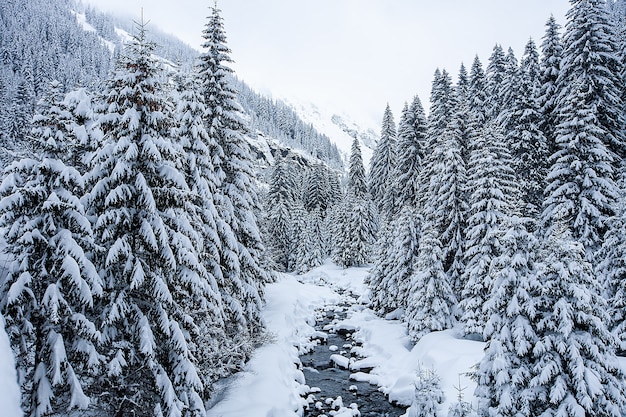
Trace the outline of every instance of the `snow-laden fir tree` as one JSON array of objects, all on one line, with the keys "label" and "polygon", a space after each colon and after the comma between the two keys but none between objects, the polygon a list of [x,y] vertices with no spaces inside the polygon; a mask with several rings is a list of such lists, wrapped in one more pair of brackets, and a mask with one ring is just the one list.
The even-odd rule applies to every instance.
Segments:
[{"label": "snow-laden fir tree", "polygon": [[536,415],[529,400],[529,382],[532,375],[533,361],[532,350],[537,341],[536,324],[542,318],[538,315],[536,304],[540,286],[537,276],[536,258],[539,247],[535,237],[527,231],[525,224],[531,221],[513,217],[507,223],[508,229],[501,239],[501,254],[493,260],[490,273],[493,284],[493,290],[484,307],[487,311],[489,317],[484,329],[483,338],[488,341],[485,350],[485,354],[478,365],[474,376],[478,385],[474,394],[479,398],[479,414],[486,416],[524,416]]},{"label": "snow-laden fir tree", "polygon": [[334,262],[344,267],[361,266],[371,261],[371,252],[377,230],[377,225],[375,221],[375,207],[369,198],[366,186],[365,175],[359,143],[356,137],[352,145],[347,183],[347,191],[335,217],[332,258]]},{"label": "snow-laden fir tree", "polygon": [[541,42],[540,74],[539,78],[540,86],[540,90],[538,98],[540,110],[542,114],[541,128],[546,139],[548,155],[552,155],[556,150],[555,130],[557,125],[557,116],[556,105],[558,93],[557,80],[559,75],[561,62],[563,51],[560,34],[560,26],[552,15],[546,23],[546,30]]},{"label": "snow-laden fir tree", "polygon": [[427,223],[420,240],[417,259],[410,280],[405,317],[408,327],[409,336],[413,341],[417,341],[424,335],[432,331],[438,331],[451,328],[454,323],[454,317],[453,310],[456,305],[457,301],[443,266],[443,256],[442,245],[437,232],[432,225]]},{"label": "snow-laden fir tree", "polygon": [[186,303],[186,311],[195,325],[192,340],[193,354],[197,358],[199,374],[204,385],[209,387],[217,377],[224,376],[225,372],[220,365],[222,352],[219,344],[223,343],[224,312],[220,292],[220,285],[223,281],[220,266],[220,242],[217,231],[218,214],[215,205],[214,196],[222,174],[213,164],[211,157],[216,151],[217,145],[206,131],[203,118],[206,111],[203,97],[193,76],[181,77],[178,94],[175,117],[176,123],[174,133],[175,139],[182,149],[182,172],[190,189],[189,199],[185,203],[185,207],[175,209],[167,223],[178,222],[171,226],[171,241],[175,249],[179,279]]},{"label": "snow-laden fir tree", "polygon": [[501,250],[499,240],[503,233],[506,220],[510,216],[517,200],[517,194],[510,155],[503,143],[504,138],[495,122],[491,122],[485,126],[480,136],[472,139],[467,187],[470,194],[468,202],[470,208],[465,239],[464,258],[466,267],[462,279],[465,284],[460,304],[465,334],[482,334],[488,315],[483,306],[492,291],[492,284],[489,271],[492,260],[499,255]]},{"label": "snow-laden fir tree", "polygon": [[457,103],[450,75],[445,70],[441,71],[438,68],[435,72],[431,90],[430,103],[430,113],[428,117],[425,155],[421,170],[420,181],[420,206],[426,207],[428,199],[430,195],[429,190],[431,180],[435,174],[433,170],[435,163],[436,153],[442,145],[444,131],[452,119]]},{"label": "snow-laden fir tree", "polygon": [[506,85],[505,81],[506,77],[506,56],[502,47],[499,43],[493,46],[492,53],[489,58],[485,73],[485,92],[486,96],[485,109],[487,117],[491,120],[497,118],[502,110],[505,103],[505,89]]},{"label": "snow-laden fir tree", "polygon": [[556,220],[563,218],[569,225],[573,238],[581,242],[587,251],[587,259],[593,262],[593,254],[600,247],[606,228],[607,218],[613,214],[617,191],[614,181],[615,170],[624,154],[623,125],[619,84],[616,72],[619,66],[611,36],[604,1],[572,1],[572,7],[568,12],[568,21],[564,38],[564,51],[557,85],[559,92],[557,105],[556,152],[551,156],[542,221],[544,229],[552,227]]},{"label": "snow-laden fir tree", "polygon": [[404,205],[417,206],[419,199],[420,178],[426,143],[427,120],[419,97],[415,96],[410,106],[405,105],[398,125],[398,138],[396,150],[396,161],[392,176],[394,180],[395,196],[395,208],[392,214],[397,215]]},{"label": "snow-laden fir tree", "polygon": [[296,203],[294,194],[295,190],[295,180],[293,172],[287,161],[281,159],[277,161],[271,174],[269,188],[266,199],[266,225],[268,233],[268,240],[267,244],[270,250],[274,266],[280,271],[288,271],[290,266],[290,256],[297,243],[293,234],[293,210]]},{"label": "snow-laden fir tree", "polygon": [[583,244],[587,252],[587,260],[593,260],[595,251],[600,248],[608,219],[614,212],[617,195],[617,187],[613,180],[613,168],[614,156],[603,141],[608,133],[599,122],[597,109],[592,103],[593,92],[586,86],[575,81],[569,94],[559,102],[559,123],[556,133],[557,152],[550,157],[551,166],[548,173],[542,217],[543,228],[548,234],[555,224],[563,219],[569,227],[573,237]]},{"label": "snow-laden fir tree", "polygon": [[394,167],[396,163],[396,153],[397,133],[396,126],[392,112],[388,104],[383,116],[380,140],[378,142],[371,159],[370,164],[370,170],[368,174],[368,185],[372,200],[375,204],[379,213],[385,217],[389,217],[394,206],[395,194],[393,172]]},{"label": "snow-laden fir tree", "polygon": [[[209,135],[215,139],[222,151],[213,155],[215,164],[225,173],[216,195],[216,206],[221,217],[218,230],[222,245],[221,264],[224,282],[222,293],[229,318],[229,328],[233,337],[243,336],[247,340],[262,330],[260,315],[263,285],[271,278],[262,267],[261,256],[264,252],[256,217],[260,210],[250,152],[245,136],[248,132],[242,115],[242,111],[228,77],[233,71],[228,65],[231,61],[220,10],[213,6],[203,33],[204,51],[199,58],[198,71],[207,110],[205,121]],[[245,343],[239,345],[243,360],[250,351],[251,346]],[[218,162],[220,153],[225,156]]]},{"label": "snow-laden fir tree", "polygon": [[496,116],[504,132],[509,132],[517,122],[513,119],[513,114],[515,105],[519,92],[520,74],[520,70],[517,59],[512,48],[509,47],[504,59],[504,76],[500,90],[501,98],[500,96],[501,104],[500,111]]},{"label": "snow-laden fir tree", "polygon": [[544,261],[540,264],[538,277],[542,295],[536,299],[537,321],[533,324],[538,339],[532,348],[532,364],[530,381],[531,395],[528,400],[532,408],[532,415],[556,416],[561,415],[588,416],[623,416],[626,412],[624,373],[615,354],[616,340],[606,327],[608,319],[606,301],[600,294],[600,286],[594,276],[591,264],[585,260],[585,247],[571,236],[568,224],[554,227],[548,237],[544,250],[539,253],[539,258]]},{"label": "snow-laden fir tree", "polygon": [[[481,62],[478,56],[475,56],[470,71],[468,94],[469,107],[470,113],[470,119],[469,126],[473,136],[478,134],[478,133],[483,127],[487,119],[487,95],[486,84],[487,82],[484,70]],[[468,148],[470,148],[471,143],[468,143]]]},{"label": "snow-laden fir tree", "polygon": [[506,142],[510,147],[513,158],[516,177],[520,187],[521,199],[525,213],[528,217],[537,218],[543,203],[543,192],[545,188],[545,179],[547,172],[548,149],[546,140],[541,128],[543,117],[538,99],[540,86],[539,81],[539,56],[534,43],[532,39],[527,42],[524,55],[521,61],[518,88],[518,93],[514,99],[511,115],[512,128],[507,131]]},{"label": "snow-laden fir tree", "polygon": [[416,376],[414,397],[411,405],[407,412],[407,417],[437,417],[439,406],[445,401],[445,395],[441,387],[441,380],[434,370],[424,369],[420,367]]},{"label": "snow-laden fir tree", "polygon": [[597,121],[594,123],[604,131],[602,138],[605,145],[620,158],[626,157],[626,144],[623,130],[624,126],[623,104],[621,98],[624,81],[621,77],[622,68],[614,29],[604,0],[570,0],[571,6],[567,13],[567,22],[563,38],[563,53],[557,85],[558,92],[558,124],[571,122],[572,118],[563,115],[564,108],[571,104],[571,96],[577,94],[576,90],[581,89],[586,93],[585,100],[586,107],[592,109]]},{"label": "snow-laden fir tree", "polygon": [[463,285],[462,276],[464,270],[463,251],[466,219],[469,209],[467,201],[466,182],[466,171],[465,162],[462,157],[461,140],[462,133],[459,119],[456,114],[441,135],[438,146],[433,151],[430,157],[431,163],[431,177],[428,186],[426,203],[422,209],[422,214],[426,223],[435,230],[441,243],[443,267],[456,293],[460,295],[460,291]]},{"label": "snow-laden fir tree", "polygon": [[295,269],[299,273],[305,273],[321,265],[326,257],[323,249],[322,226],[322,218],[320,214],[320,210],[316,208],[313,212],[305,214],[306,226],[297,243],[297,253]]},{"label": "snow-laden fir tree", "polygon": [[81,200],[84,190],[83,176],[73,167],[65,164],[68,127],[62,119],[60,84],[53,82],[51,90],[44,98],[40,113],[35,114],[31,140],[40,151],[40,159],[23,159],[8,166],[3,173],[5,177],[0,188],[0,228],[11,262],[0,292],[0,306],[16,359],[22,398],[22,407],[27,415],[35,417],[53,414],[64,414],[75,408],[84,410],[90,405],[92,394],[90,383],[100,369],[101,359],[98,349],[101,337],[95,318],[94,301],[103,295],[102,281],[90,259],[96,249],[91,226]]},{"label": "snow-laden fir tree", "polygon": [[[189,304],[188,293],[197,289],[186,280],[197,278],[198,255],[180,233],[187,216],[182,216],[189,198],[189,192],[184,173],[180,171],[182,149],[170,137],[174,118],[172,114],[173,107],[166,97],[159,79],[160,72],[153,54],[155,45],[146,40],[145,24],[141,23],[135,36],[119,57],[116,70],[108,81],[103,97],[108,106],[98,121],[105,136],[92,161],[90,176],[93,186],[89,199],[96,220],[95,229],[97,241],[105,249],[97,264],[104,282],[104,296],[98,305],[103,341],[104,373],[97,379],[100,407],[112,413],[142,415],[175,415],[187,408],[201,414],[204,410],[202,398],[204,388],[199,378],[195,361],[190,352],[190,339],[194,325],[186,309]],[[180,270],[181,255],[194,257],[186,271]]]},{"label": "snow-laden fir tree", "polygon": [[381,314],[390,313],[397,309],[404,311],[407,307],[407,301],[412,290],[411,283],[411,277],[415,271],[418,254],[421,223],[421,216],[417,209],[410,205],[405,205],[397,217],[392,222],[381,229],[376,254],[376,261],[368,277],[371,293],[372,308]]},{"label": "snow-laden fir tree", "polygon": [[347,182],[347,189],[356,196],[361,198],[365,198],[368,192],[366,179],[366,175],[363,163],[362,155],[358,138],[354,137],[351,147],[351,152],[349,162],[349,168]]},{"label": "snow-laden fir tree", "polygon": [[626,351],[626,259],[623,255],[626,250],[626,217],[626,209],[623,192],[618,203],[620,208],[617,214],[609,220],[608,228],[599,256],[601,261],[596,271],[605,287],[605,295],[608,301],[610,328],[618,342],[618,349],[622,352]]}]

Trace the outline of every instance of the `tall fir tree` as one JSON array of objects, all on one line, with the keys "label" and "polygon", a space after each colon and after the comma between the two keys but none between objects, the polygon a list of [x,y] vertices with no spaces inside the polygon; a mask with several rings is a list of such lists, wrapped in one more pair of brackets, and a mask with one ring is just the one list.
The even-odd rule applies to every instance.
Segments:
[{"label": "tall fir tree", "polygon": [[419,340],[423,335],[433,331],[438,331],[451,328],[454,323],[453,309],[456,305],[457,301],[443,266],[443,254],[441,241],[437,237],[437,232],[432,225],[427,225],[419,244],[419,251],[413,273],[410,277],[410,287],[405,317],[407,323],[410,338],[415,341]]},{"label": "tall fir tree", "polygon": [[579,88],[586,91],[585,104],[594,111],[598,126],[604,131],[603,142],[610,150],[620,158],[626,157],[626,144],[623,131],[624,123],[623,104],[621,98],[623,83],[621,77],[622,69],[613,26],[604,0],[570,0],[571,6],[567,13],[567,22],[563,38],[563,56],[560,66],[559,77],[557,81],[559,114],[557,124],[567,122],[562,115],[563,107],[568,107],[572,95],[576,95]]},{"label": "tall fir tree", "polygon": [[368,183],[371,196],[379,211],[383,216],[388,217],[394,205],[395,195],[394,185],[393,171],[396,161],[396,153],[397,133],[396,126],[392,112],[389,105],[386,106],[383,118],[380,138],[375,149],[370,162],[370,169],[368,177]]},{"label": "tall fir tree", "polygon": [[[218,228],[222,244],[221,264],[224,281],[223,295],[229,313],[232,336],[241,335],[245,338],[251,338],[262,329],[260,313],[264,283],[270,280],[269,274],[263,269],[261,256],[264,252],[256,217],[260,209],[249,147],[245,137],[248,132],[242,115],[242,111],[228,77],[233,71],[228,65],[231,61],[229,49],[226,44],[226,38],[221,11],[213,6],[203,33],[204,51],[199,58],[198,71],[207,110],[205,121],[209,135],[214,138],[221,150],[214,155],[214,163],[225,173],[216,195],[216,205],[221,216]],[[242,352],[244,360],[249,352],[249,344]],[[224,154],[222,161],[216,160]]]},{"label": "tall fir tree", "polygon": [[558,94],[557,80],[559,76],[563,51],[563,48],[560,35],[560,26],[552,15],[546,23],[546,30],[542,40],[541,49],[540,72],[539,83],[540,81],[540,90],[538,99],[542,117],[541,129],[546,139],[548,155],[552,155],[556,150],[556,144],[555,131],[557,124],[557,114],[556,105]]},{"label": "tall fir tree", "polygon": [[465,333],[482,335],[488,315],[483,305],[492,292],[492,282],[489,271],[492,260],[499,255],[501,250],[499,239],[502,236],[505,222],[513,213],[516,201],[517,189],[515,185],[510,155],[503,142],[503,136],[496,121],[488,123],[477,142],[471,144],[470,164],[468,170],[469,213],[464,251],[465,269],[463,277],[464,288],[460,305],[462,310],[462,320]]},{"label": "tall fir tree", "polygon": [[507,133],[507,143],[510,147],[513,158],[515,173],[520,185],[521,197],[527,217],[537,218],[543,203],[543,192],[545,188],[545,178],[547,174],[548,147],[546,139],[541,129],[543,118],[538,99],[540,86],[539,81],[539,57],[534,43],[532,39],[527,42],[524,55],[521,61],[520,72],[520,78],[518,84],[518,93],[514,100],[511,116],[513,123],[512,127]]},{"label": "tall fir tree", "polygon": [[193,325],[186,311],[188,295],[179,287],[188,285],[179,275],[180,246],[173,238],[179,231],[172,217],[184,210],[190,194],[184,175],[178,168],[182,151],[170,136],[173,118],[171,105],[166,98],[159,80],[159,70],[153,54],[155,45],[146,40],[145,24],[139,23],[136,35],[119,58],[116,71],[109,80],[103,98],[109,106],[99,120],[105,137],[92,162],[94,166],[89,176],[93,182],[90,200],[96,220],[95,230],[98,243],[102,245],[104,252],[98,259],[98,267],[103,278],[105,295],[98,306],[103,337],[103,356],[105,371],[97,380],[100,406],[111,413],[142,415],[174,415],[186,408],[200,412],[204,410],[202,398],[204,388],[198,376],[195,360],[190,353],[190,337]]},{"label": "tall fir tree", "polygon": [[538,242],[525,226],[531,220],[512,217],[507,223],[508,229],[501,239],[501,254],[493,261],[490,273],[493,283],[493,290],[484,307],[490,314],[483,333],[483,338],[488,341],[485,349],[485,353],[478,366],[475,376],[477,383],[475,394],[479,401],[479,414],[505,416],[534,415],[533,405],[529,400],[531,390],[529,382],[533,372],[532,348],[537,344],[536,323],[542,318],[538,315],[537,300],[540,289],[537,273]]},{"label": "tall fir tree", "polygon": [[532,348],[533,363],[530,381],[530,400],[533,415],[573,415],[620,416],[626,414],[626,402],[623,371],[615,354],[615,339],[605,326],[608,320],[606,300],[600,295],[600,287],[594,276],[591,264],[585,260],[585,247],[570,236],[568,223],[564,223],[552,229],[546,241],[545,248],[539,255],[542,260],[538,276],[541,293],[536,302],[537,313],[540,320],[536,322],[535,329],[538,339]]},{"label": "tall fir tree", "polygon": [[0,225],[12,262],[0,289],[0,306],[15,355],[22,395],[22,409],[31,417],[68,412],[74,408],[85,409],[91,404],[92,391],[90,382],[100,369],[100,355],[98,349],[101,337],[95,318],[94,302],[103,295],[102,281],[90,259],[96,249],[91,226],[81,199],[84,192],[83,177],[76,169],[65,164],[68,127],[62,119],[60,84],[53,81],[51,90],[44,98],[38,112],[35,116],[31,140],[41,152],[41,160],[23,159],[8,166],[4,172],[5,178],[0,187]]}]

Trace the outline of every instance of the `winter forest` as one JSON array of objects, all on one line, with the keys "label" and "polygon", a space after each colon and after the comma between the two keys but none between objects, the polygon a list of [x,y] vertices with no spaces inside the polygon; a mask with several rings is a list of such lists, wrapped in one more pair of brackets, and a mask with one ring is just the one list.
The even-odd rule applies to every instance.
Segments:
[{"label": "winter forest", "polygon": [[[466,371],[473,389],[445,401],[438,369],[411,371],[408,396],[395,398],[409,416],[626,416],[626,230],[626,1],[572,0],[566,23],[548,17],[541,40],[529,40],[521,56],[497,43],[484,65],[478,57],[454,76],[442,68],[434,73],[428,110],[415,95],[397,116],[382,102],[382,127],[368,165],[363,158],[364,138],[346,128],[353,141],[350,154],[343,156],[333,140],[302,119],[290,105],[258,94],[233,74],[224,21],[216,4],[201,30],[204,42],[201,54],[141,21],[133,23],[66,0],[3,0],[0,7],[0,304],[23,416],[312,416],[315,391],[305,383],[299,358],[328,335],[314,330],[313,298],[336,299],[319,287],[343,285],[324,276],[335,270],[336,281],[362,276],[362,292],[353,281],[341,289],[358,297],[352,318],[369,313],[366,320],[392,324],[401,331],[402,348],[411,350],[432,334],[454,334],[458,343],[472,343],[481,353]],[[225,411],[218,408],[241,373],[256,369],[253,360],[284,337],[272,325],[278,320],[301,320],[298,339],[286,339],[295,356],[281,375],[293,392],[288,409]],[[356,371],[350,379],[366,379],[393,400],[400,378],[388,383],[372,364],[374,379]],[[328,416],[353,417],[362,413],[336,399]],[[280,304],[300,296],[293,317],[275,314]],[[351,348],[363,359],[375,337],[365,337]],[[330,358],[340,365],[341,354]]]}]

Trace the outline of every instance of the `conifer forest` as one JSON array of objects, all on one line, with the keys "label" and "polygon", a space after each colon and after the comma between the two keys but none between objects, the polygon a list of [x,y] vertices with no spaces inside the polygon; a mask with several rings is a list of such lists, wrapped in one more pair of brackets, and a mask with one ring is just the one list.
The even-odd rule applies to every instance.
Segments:
[{"label": "conifer forest", "polygon": [[[453,73],[437,68],[428,99],[409,92],[400,114],[381,102],[381,129],[374,144],[346,128],[351,144],[349,155],[287,103],[259,94],[234,74],[225,21],[217,4],[209,6],[200,53],[143,21],[125,20],[70,0],[2,0],[0,4],[0,311],[8,345],[7,356],[19,393],[15,400],[24,416],[148,416],[163,417],[274,416],[373,416],[335,399],[323,415],[299,358],[343,325],[312,331],[317,317],[332,297],[352,298],[352,358],[345,354],[352,380],[366,380],[412,416],[626,416],[626,0],[571,0],[565,23],[546,15],[544,36],[528,42],[520,55],[497,43],[485,63],[478,57]],[[400,373],[387,383],[383,361],[359,368],[358,362],[374,354],[374,337],[361,329],[374,319],[400,328],[401,347],[415,355],[429,336],[454,335],[452,343],[477,345],[479,356],[463,372],[472,388],[463,394],[441,388],[444,367],[413,365],[406,396],[399,395]],[[287,340],[288,371],[274,370],[289,388],[285,410],[275,402],[266,409],[244,405],[265,393],[243,398],[233,393],[257,370],[254,360],[283,339],[277,320],[301,338]],[[276,313],[282,304],[297,297],[293,316]],[[330,358],[341,367],[341,352]],[[371,159],[364,159],[364,148],[371,147]]]}]

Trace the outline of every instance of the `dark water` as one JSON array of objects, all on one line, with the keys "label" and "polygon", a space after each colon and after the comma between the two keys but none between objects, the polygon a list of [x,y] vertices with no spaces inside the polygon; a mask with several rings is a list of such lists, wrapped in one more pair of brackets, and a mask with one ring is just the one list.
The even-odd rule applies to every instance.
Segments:
[{"label": "dark water", "polygon": [[[311,352],[300,357],[306,382],[314,391],[309,396],[309,409],[305,410],[304,417],[316,417],[320,415],[330,415],[330,410],[338,410],[337,397],[340,397],[344,407],[358,407],[361,417],[395,417],[400,416],[407,412],[405,408],[392,405],[383,393],[377,390],[377,387],[365,382],[359,382],[350,380],[351,371],[336,366],[329,357],[334,354],[340,354],[345,357],[357,358],[355,354],[351,352],[351,348],[359,345],[351,337],[350,332],[342,331],[336,333],[328,329],[328,325],[335,323],[345,317],[348,305],[340,306],[341,311],[331,310],[322,312],[316,324],[316,330],[323,331],[328,334],[327,340],[321,342]],[[337,346],[337,351],[331,351],[330,346]]]}]

